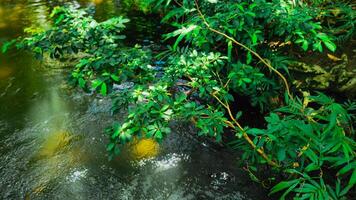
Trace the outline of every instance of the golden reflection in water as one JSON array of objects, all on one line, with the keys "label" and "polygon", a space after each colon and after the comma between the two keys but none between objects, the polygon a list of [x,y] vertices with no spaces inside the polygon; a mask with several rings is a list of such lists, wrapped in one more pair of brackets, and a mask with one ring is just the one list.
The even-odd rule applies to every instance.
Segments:
[{"label": "golden reflection in water", "polygon": [[6,27],[5,21],[4,23],[2,20],[4,18],[3,14],[4,16],[3,12],[4,13],[3,9],[0,5],[0,29]]},{"label": "golden reflection in water", "polygon": [[151,139],[135,139],[132,143],[130,148],[131,152],[132,158],[137,160],[154,157],[159,153],[159,145],[155,140]]},{"label": "golden reflection in water", "polygon": [[25,7],[24,3],[15,2],[10,6],[5,6],[0,4],[0,29],[8,28],[10,29],[23,28],[24,23],[28,26],[40,27],[43,29],[45,29],[49,27],[48,19],[49,7],[44,4],[40,4],[35,6],[29,7]]},{"label": "golden reflection in water", "polygon": [[37,155],[41,158],[49,158],[66,149],[69,144],[72,137],[70,133],[66,131],[60,131],[51,134],[46,138],[39,151]]},{"label": "golden reflection in water", "polygon": [[68,177],[72,170],[83,165],[83,163],[87,161],[88,157],[83,151],[79,145],[72,144],[79,138],[67,131],[59,131],[52,133],[48,134],[48,136],[42,144],[38,152],[35,156],[33,160],[41,165],[38,166],[39,173],[36,181],[32,188],[31,194],[36,195],[40,195],[48,189],[54,182],[58,182],[58,178]]},{"label": "golden reflection in water", "polygon": [[12,68],[8,67],[0,67],[0,80],[3,79],[4,79],[8,77],[12,74],[13,71]]},{"label": "golden reflection in water", "polygon": [[9,26],[13,26],[18,24],[15,22],[18,22],[20,20],[24,10],[22,5],[20,4],[18,4],[11,8],[3,7],[2,8],[0,4],[0,28],[5,28]]},{"label": "golden reflection in water", "polygon": [[97,5],[101,4],[101,2],[102,4],[104,0],[92,0],[93,3]]}]

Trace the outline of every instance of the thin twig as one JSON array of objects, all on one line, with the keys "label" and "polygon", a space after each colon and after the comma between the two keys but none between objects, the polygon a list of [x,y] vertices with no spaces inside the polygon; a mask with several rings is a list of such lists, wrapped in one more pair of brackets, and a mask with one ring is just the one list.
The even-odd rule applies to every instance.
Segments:
[{"label": "thin twig", "polygon": [[[223,105],[226,109],[231,119],[236,125],[242,133],[243,138],[249,143],[252,148],[258,152],[263,159],[267,161],[268,164],[275,167],[279,167],[279,165],[268,157],[266,153],[260,148],[259,149],[248,135],[244,129],[238,122],[235,118],[232,113],[229,105],[228,102],[223,103],[213,92],[212,95],[221,105]],[[225,122],[227,125],[233,128],[235,128],[235,124],[234,126],[231,122]]]},{"label": "thin twig", "polygon": [[286,78],[277,70],[273,67],[264,59],[256,52],[251,49],[245,45],[235,40],[234,38],[227,35],[211,27],[205,18],[199,7],[197,0],[194,0],[195,2],[196,7],[197,11],[198,12],[200,17],[203,21],[203,22],[207,27],[209,30],[223,36],[237,45],[240,46],[248,51],[255,56],[264,64],[271,70],[275,73],[281,78],[284,83],[288,96],[292,99],[293,99],[291,94],[290,91],[288,82]]}]

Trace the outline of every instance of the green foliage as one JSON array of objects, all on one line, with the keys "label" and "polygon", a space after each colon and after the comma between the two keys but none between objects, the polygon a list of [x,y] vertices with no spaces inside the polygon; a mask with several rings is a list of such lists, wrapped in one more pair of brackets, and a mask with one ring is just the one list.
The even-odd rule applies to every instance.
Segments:
[{"label": "green foliage", "polygon": [[[223,1],[215,3],[210,3],[206,1],[200,1],[200,5],[202,12],[207,14],[205,17],[210,26],[227,34],[244,44],[254,49],[263,44],[266,39],[272,41],[278,38],[279,41],[290,42],[300,45],[303,50],[308,50],[311,45],[313,50],[323,51],[323,45],[332,51],[335,51],[336,47],[331,38],[323,32],[324,28],[322,27],[320,22],[315,22],[315,19],[321,11],[320,9],[307,7],[306,5],[296,6],[290,1],[274,1],[270,2],[262,0],[257,1]],[[188,41],[194,43],[194,46],[198,46],[204,49],[209,49],[219,43],[229,43],[222,37],[220,37],[205,28],[200,18],[196,13],[194,1],[183,1],[182,7],[173,5],[170,9],[163,21],[174,21],[174,25],[181,28],[167,35],[167,37],[173,37],[178,36],[176,44],[180,42],[183,38]],[[180,23],[180,19],[184,17],[189,17],[184,23]],[[157,1],[158,5],[162,4],[162,1]]]},{"label": "green foliage", "polygon": [[344,3],[340,2],[328,2],[330,3],[326,3],[324,7],[322,12],[320,13],[322,20],[321,20],[327,29],[331,34],[335,36],[336,40],[340,42],[345,42],[351,39],[355,36],[356,24],[356,12],[354,8],[355,4],[355,3],[348,5]]},{"label": "green foliage", "polygon": [[[191,77],[192,79],[184,83],[191,91],[195,90],[199,92],[201,98],[209,98],[205,91],[211,92],[219,88],[219,84],[209,79],[213,76],[206,73],[210,68],[219,68],[223,62],[221,57],[217,54],[205,54],[194,51],[177,57],[173,55],[167,64],[171,67],[166,67],[164,75],[157,81],[152,82],[151,86],[143,85],[137,85],[130,90],[124,95],[116,95],[115,102],[119,102],[119,105],[128,104],[135,106],[129,106],[128,117],[121,125],[111,129],[111,143],[118,144],[124,144],[129,141],[134,137],[147,137],[154,138],[158,141],[162,140],[164,136],[170,133],[169,122],[179,119],[184,120],[196,120],[197,127],[202,129],[198,134],[213,137],[218,141],[221,141],[225,119],[224,114],[220,109],[215,109],[209,105],[205,106],[189,101],[190,92],[179,91],[177,87],[180,83],[176,81],[185,77]],[[126,99],[127,103],[122,103],[122,98]]]},{"label": "green foliage", "polygon": [[49,54],[51,58],[60,58],[67,54],[71,54],[80,52],[83,53],[101,54],[106,53],[112,49],[116,48],[120,42],[125,36],[118,34],[123,30],[124,26],[129,20],[121,17],[113,18],[101,23],[96,22],[94,19],[83,10],[76,10],[73,8],[66,9],[61,7],[55,7],[50,17],[53,19],[53,27],[49,30],[34,35],[30,38],[25,38],[19,46],[21,48],[28,48],[39,55],[45,52]]},{"label": "green foliage", "polygon": [[9,48],[12,48],[10,47],[16,43],[16,40],[12,40],[7,42],[6,42],[2,45],[1,50],[2,53],[6,53],[7,52]]},{"label": "green foliage", "polygon": [[[284,93],[280,78],[288,74],[287,64],[290,59],[283,55],[283,46],[272,47],[271,43],[281,43],[299,47],[303,50],[324,51],[325,47],[331,51],[335,51],[334,37],[319,19],[322,8],[307,6],[306,1],[224,0],[189,1],[149,0],[141,2],[145,9],[159,10],[165,14],[162,20],[177,29],[163,36],[165,40],[174,40],[167,50],[155,55],[149,49],[138,46],[130,47],[124,46],[122,40],[126,37],[121,34],[129,20],[122,17],[113,18],[99,23],[86,11],[72,8],[55,8],[52,14],[53,27],[48,30],[17,40],[17,47],[31,50],[39,57],[48,57],[62,59],[74,59],[75,65],[71,74],[72,81],[86,91],[91,90],[103,95],[109,95],[113,101],[113,114],[122,109],[127,109],[127,117],[106,130],[110,140],[107,149],[111,157],[119,154],[122,146],[136,138],[153,138],[160,142],[171,132],[170,123],[175,120],[192,121],[199,130],[197,135],[210,137],[219,143],[224,137],[224,130],[228,128],[236,133],[236,139],[229,144],[242,153],[242,157],[251,169],[258,170],[261,164],[270,164],[274,171],[284,175],[281,181],[272,188],[271,194],[282,192],[281,199],[291,195],[298,199],[339,199],[346,198],[348,192],[355,186],[356,171],[354,131],[351,121],[355,119],[355,115],[350,114],[356,106],[351,102],[343,106],[324,94],[318,93],[314,96],[305,93],[302,99],[286,95],[284,104],[278,97]],[[246,98],[263,113],[268,112],[265,128],[254,128],[244,127],[238,122],[243,104],[238,106],[235,100],[237,96]],[[162,70],[158,69],[156,59],[164,63]],[[7,50],[14,42],[3,45],[3,51]],[[266,63],[276,68],[265,68]],[[276,75],[276,70],[281,71],[282,75]],[[131,87],[123,87],[128,83],[132,83]],[[234,40],[243,45],[236,46]],[[324,5],[322,1],[314,5]]]},{"label": "green foliage", "polygon": [[[269,73],[261,62],[245,49],[233,46],[232,41],[208,29],[205,23],[209,23],[209,27],[219,31],[235,39],[261,55],[269,55],[267,58],[270,63],[273,63],[276,68],[288,72],[284,64],[278,61],[284,60],[279,51],[283,50],[282,48],[270,49],[270,42],[278,41],[287,44],[300,46],[305,51],[310,49],[322,52],[325,47],[332,51],[336,51],[336,46],[333,42],[333,36],[329,36],[324,31],[328,31],[316,19],[321,11],[317,8],[312,8],[302,4],[295,5],[289,1],[266,1],[262,0],[256,1],[197,1],[206,21],[202,20],[197,11],[195,1],[182,1],[182,3],[175,3],[171,1],[158,1],[152,1],[157,10],[166,10],[166,14],[162,21],[177,27],[177,30],[165,35],[165,39],[176,38],[173,48],[174,51],[183,40],[189,46],[205,51],[217,50],[226,52],[228,59],[232,64],[229,64],[227,71],[222,77],[231,77],[233,85],[229,85],[234,92],[238,92],[241,95],[250,97],[252,105],[258,106],[263,110],[268,110],[271,97],[276,96],[280,91],[279,83],[276,79],[274,75],[266,77],[263,74]],[[250,83],[246,85],[242,78]]]},{"label": "green foliage", "polygon": [[[114,83],[119,84],[128,80],[133,80],[136,82],[142,82],[153,78],[153,73],[148,64],[151,60],[151,52],[148,50],[143,50],[139,45],[132,48],[123,46],[122,41],[126,37],[120,33],[125,27],[125,23],[130,21],[122,17],[112,18],[106,21],[98,23],[85,11],[72,8],[56,7],[51,14],[53,21],[53,26],[50,30],[32,35],[31,37],[24,38],[16,47],[28,49],[35,53],[38,58],[42,58],[44,56],[48,56],[53,59],[73,59],[73,57],[78,61],[72,73],[72,82],[87,90],[90,89],[97,91],[104,95],[111,91]],[[7,49],[7,46],[2,47]]]},{"label": "green foliage", "polygon": [[[278,109],[265,118],[268,124],[266,129],[258,129],[254,128],[246,130],[249,134],[255,136],[255,143],[278,159],[279,164],[285,168],[286,172],[291,174],[290,180],[281,182],[273,188],[271,194],[282,190],[286,190],[281,198],[292,192],[296,192],[296,199],[339,199],[344,196],[355,184],[355,150],[356,144],[354,140],[354,134],[350,125],[351,116],[347,112],[342,106],[323,94],[320,93],[316,96],[305,95],[304,100],[289,101],[287,106]],[[333,190],[335,178],[339,180],[339,190]],[[254,152],[249,152],[245,151],[244,156],[246,158],[253,156]],[[335,170],[336,174],[324,174],[325,170]]]}]

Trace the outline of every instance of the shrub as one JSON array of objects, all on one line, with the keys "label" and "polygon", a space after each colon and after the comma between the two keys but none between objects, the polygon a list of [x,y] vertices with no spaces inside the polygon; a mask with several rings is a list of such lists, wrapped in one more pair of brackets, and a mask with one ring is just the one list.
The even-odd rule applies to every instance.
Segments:
[{"label": "shrub", "polygon": [[[132,47],[124,46],[121,41],[125,38],[121,33],[128,20],[122,17],[113,18],[99,23],[84,11],[71,8],[55,8],[52,14],[54,26],[49,30],[18,40],[17,47],[33,50],[39,57],[47,54],[54,58],[65,59],[68,54],[80,55],[71,75],[73,82],[84,89],[97,91],[104,95],[110,94],[113,99],[113,113],[119,109],[128,108],[128,113],[124,122],[115,124],[106,130],[111,139],[107,149],[112,157],[120,153],[122,145],[139,137],[153,138],[160,142],[170,131],[169,123],[173,120],[191,121],[199,130],[198,135],[210,137],[219,142],[224,139],[225,129],[235,132],[236,139],[229,143],[235,150],[240,151],[250,173],[254,173],[261,165],[268,165],[280,180],[271,190],[271,194],[283,191],[280,198],[284,199],[287,195],[292,195],[297,199],[343,199],[354,186],[356,179],[356,171],[354,131],[351,121],[355,117],[347,111],[355,108],[352,103],[347,107],[337,103],[331,98],[321,93],[313,95],[306,91],[292,93],[288,81],[288,57],[283,56],[283,46],[298,47],[305,51],[309,49],[322,52],[327,48],[333,52],[336,48],[333,38],[317,19],[320,11],[318,7],[312,8],[303,3],[294,4],[289,1],[266,1],[262,0],[248,1],[230,0],[180,1],[148,0],[145,8],[158,9],[164,12],[163,22],[169,23],[178,29],[165,35],[166,39],[176,38],[172,46],[155,56],[149,49],[138,46]],[[265,118],[265,128],[250,128],[241,124],[239,118],[242,114],[240,107],[245,105],[237,105],[235,98],[247,98],[264,113],[268,112]],[[128,81],[135,83],[130,87],[124,87],[118,91],[113,88]],[[157,65],[156,59],[165,64],[162,70]],[[5,50],[14,42],[4,45]]]}]

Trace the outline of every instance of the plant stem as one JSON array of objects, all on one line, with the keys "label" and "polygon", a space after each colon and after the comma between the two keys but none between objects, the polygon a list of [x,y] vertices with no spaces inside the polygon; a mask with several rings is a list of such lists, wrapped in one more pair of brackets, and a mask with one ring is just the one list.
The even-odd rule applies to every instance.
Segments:
[{"label": "plant stem", "polygon": [[[210,94],[222,105],[226,108],[231,119],[236,125],[242,133],[243,138],[248,142],[253,149],[257,151],[260,156],[265,160],[266,160],[268,164],[274,167],[280,167],[277,163],[270,159],[267,155],[261,148],[257,148],[257,147],[237,120],[236,120],[231,111],[230,106],[228,103],[228,102],[223,103],[214,93]],[[224,122],[230,127],[236,129],[235,125],[234,125],[229,121]]]},{"label": "plant stem", "polygon": [[224,33],[217,30],[211,27],[205,18],[199,7],[197,0],[194,0],[195,2],[196,7],[197,11],[198,12],[200,17],[203,21],[203,22],[207,27],[209,30],[213,32],[223,36],[234,43],[235,44],[245,49],[255,56],[272,71],[278,75],[282,80],[284,83],[286,90],[287,93],[290,98],[293,99],[292,95],[291,95],[288,82],[286,78],[277,70],[273,67],[264,59],[256,52],[251,49],[245,45],[237,41],[232,37],[229,36]]}]

